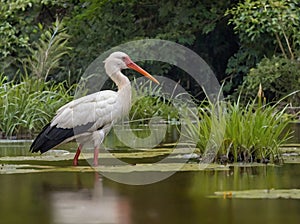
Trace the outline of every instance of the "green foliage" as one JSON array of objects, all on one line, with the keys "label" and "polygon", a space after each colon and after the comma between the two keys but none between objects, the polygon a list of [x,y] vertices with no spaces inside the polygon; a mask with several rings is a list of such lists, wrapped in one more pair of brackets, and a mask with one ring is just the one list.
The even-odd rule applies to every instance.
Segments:
[{"label": "green foliage", "polygon": [[[51,30],[46,30],[42,35],[38,41],[34,43],[32,47],[29,47],[30,57],[23,60],[23,64],[31,75],[33,77],[39,79],[43,79],[46,81],[52,70],[60,68],[60,62],[63,56],[66,55],[71,48],[67,46],[67,41],[68,43],[69,36],[66,32],[66,30],[61,22],[60,23],[57,18],[56,22]],[[42,28],[41,24],[40,26],[41,30]]]},{"label": "green foliage", "polygon": [[6,76],[0,76],[0,104],[2,105],[0,109],[0,131],[4,137],[10,138],[17,135],[19,138],[24,137],[31,137],[36,132],[40,131],[45,124],[48,123],[59,107],[72,99],[69,92],[74,89],[74,85],[67,89],[63,83],[56,85],[47,82],[45,83],[38,80],[26,77],[23,77],[20,83],[15,83],[12,81],[7,81]]},{"label": "green foliage", "polygon": [[[232,1],[206,0],[202,1],[182,0],[174,2],[167,0],[160,1],[148,0],[144,1],[130,0],[116,0],[112,1],[106,0],[75,1],[65,0],[41,0],[20,0],[16,1],[8,0],[0,2],[0,18],[7,23],[0,26],[6,32],[0,32],[4,46],[0,48],[0,71],[11,78],[14,77],[16,71],[21,68],[19,61],[31,56],[31,48],[41,44],[40,38],[45,41],[42,35],[48,27],[57,17],[64,21],[68,28],[67,32],[70,36],[70,46],[74,49],[60,61],[62,67],[57,74],[54,70],[50,77],[59,81],[64,80],[68,74],[72,74],[72,82],[75,82],[90,63],[103,52],[113,47],[128,41],[147,38],[159,38],[174,41],[189,47],[202,55],[209,62],[218,69],[218,73],[224,73],[226,62],[222,61],[222,65],[215,64],[220,61],[215,55],[229,57],[228,52],[233,50],[227,43],[227,39],[233,38],[224,38],[223,31],[232,33],[230,29],[225,28],[224,12],[230,5]],[[169,73],[172,67],[151,65],[151,72],[158,75]],[[176,72],[175,80],[181,80],[187,83],[192,81],[183,76],[181,72]],[[220,32],[213,33],[217,28]],[[42,23],[43,29],[38,28]],[[218,44],[222,46],[212,46]]]},{"label": "green foliage", "polygon": [[[261,84],[263,88],[265,97],[267,98],[267,101],[278,101],[288,95],[292,93],[300,90],[300,63],[299,61],[287,59],[282,57],[276,57],[275,55],[272,59],[265,58],[258,64],[256,68],[251,69],[248,75],[245,79],[243,83],[238,92],[242,92],[243,99],[255,98],[259,85]],[[290,103],[294,106],[300,106],[300,92],[293,94],[289,98],[285,99],[286,103]]]},{"label": "green foliage", "polygon": [[[63,15],[67,14],[67,10],[71,7],[69,0],[2,0],[0,3],[0,36],[1,40],[0,47],[0,73],[3,73],[11,79],[14,77],[16,72],[22,68],[20,62],[26,58],[31,54],[30,50],[35,44],[34,42],[38,41],[41,36],[55,20],[57,18],[62,18]],[[66,70],[65,75],[69,74]]]},{"label": "green foliage", "polygon": [[149,96],[143,96],[145,97],[140,97],[133,105],[132,110],[130,114],[130,120],[134,121],[138,121],[142,123],[148,123],[149,120],[154,117],[162,117],[164,120],[169,121],[172,119],[177,119],[178,117],[178,112],[173,106],[168,103],[164,102],[166,100],[165,99],[155,96],[157,97]]},{"label": "green foliage", "polygon": [[[227,43],[228,39],[235,43],[235,39],[224,35],[233,27],[240,39],[240,50],[229,60],[226,73],[230,76],[231,81],[227,86],[227,93],[232,93],[242,81],[244,75],[265,56],[270,57],[275,53],[281,53],[289,58],[294,58],[296,49],[299,48],[300,42],[299,38],[300,12],[298,0],[273,0],[253,1],[247,0],[232,6],[237,1],[230,1],[206,0],[202,1],[182,0],[174,2],[168,0],[158,1],[116,0],[112,1],[106,0],[77,1],[61,0],[51,1],[47,0],[9,0],[0,2],[0,35],[1,39],[0,48],[0,71],[12,78],[18,69],[22,69],[19,61],[26,61],[29,57],[32,63],[27,63],[28,75],[46,78],[50,76],[58,81],[66,79],[67,75],[72,74],[72,82],[78,80],[76,76],[81,75],[85,69],[98,55],[112,47],[131,40],[146,38],[158,38],[170,40],[182,44],[191,48],[201,55],[215,70],[218,75],[222,77],[225,70],[226,60],[236,51]],[[179,70],[170,66],[156,63],[149,66],[151,73],[158,75],[165,75],[174,69],[174,80],[180,80],[188,86],[191,81]],[[52,36],[54,30],[46,31],[57,18],[63,17],[68,30],[64,30]],[[65,40],[70,39],[68,45],[73,47],[73,51],[68,51]],[[50,54],[45,58],[46,46],[48,44]],[[199,92],[196,86],[191,85],[190,89],[197,89],[195,92]],[[225,26],[230,15],[230,26]],[[52,37],[57,41],[51,42]]]},{"label": "green foliage", "polygon": [[[211,1],[184,1],[182,0],[174,2],[168,0],[158,1],[149,0],[143,1],[134,0],[130,1],[120,0],[111,1],[105,0],[93,0],[86,3],[86,2],[79,4],[74,7],[74,15],[69,19],[68,25],[73,37],[72,40],[76,57],[72,57],[72,64],[78,65],[77,69],[81,69],[85,67],[102,52],[107,50],[114,46],[133,40],[147,38],[156,38],[170,40],[191,47],[198,41],[202,44],[202,40],[198,38],[200,34],[208,34],[214,29],[218,21],[222,19],[224,15],[225,9],[229,6],[229,2],[219,1],[215,0]],[[167,73],[170,69],[158,69],[154,71],[149,71],[158,75]]]},{"label": "green foliage", "polygon": [[226,85],[224,85],[224,89],[222,90],[228,94],[235,94],[236,88],[238,88],[238,86],[242,84],[244,75],[248,74],[249,70],[253,67],[261,60],[262,56],[262,55],[255,50],[253,49],[248,49],[241,48],[238,52],[231,57],[228,61],[226,72],[229,76],[226,81]]},{"label": "green foliage", "polygon": [[188,102],[184,102],[181,98],[182,95],[172,96],[168,93],[164,92],[161,85],[160,86],[152,83],[151,81],[148,81],[139,86],[136,82],[134,82],[133,99],[133,103],[132,108],[129,115],[130,121],[134,122],[143,123],[148,123],[152,117],[159,117],[166,122],[177,122],[180,118],[180,113],[179,108],[185,108]]},{"label": "green foliage", "polygon": [[241,41],[245,43],[254,42],[264,43],[266,41],[277,42],[282,54],[292,59],[294,58],[294,52],[300,45],[300,32],[299,28],[300,24],[300,11],[299,2],[296,0],[261,0],[257,1],[247,0],[241,3],[226,12],[234,17],[228,22],[234,24],[234,30],[239,34]]},{"label": "green foliage", "polygon": [[[58,84],[46,81],[49,75],[54,71],[59,68],[62,57],[66,54],[69,49],[66,44],[69,37],[66,33],[61,23],[57,20],[53,29],[49,31],[47,30],[43,33],[39,41],[27,47],[31,55],[21,61],[24,69],[17,72],[12,81],[8,81],[8,76],[1,75],[0,99],[1,103],[0,117],[1,121],[0,130],[4,136],[9,138],[16,135],[19,137],[28,137],[41,129],[45,124],[49,122],[57,109],[71,99],[70,92],[75,88],[65,81]],[[44,28],[40,25],[41,30]]]},{"label": "green foliage", "polygon": [[[27,34],[21,33],[18,26],[23,24],[24,26],[25,21],[19,18],[18,17],[24,12],[27,7],[32,7],[32,1],[24,0],[22,1],[1,1],[0,14],[0,36],[1,40],[0,45],[0,56],[5,57],[14,53],[18,47],[28,47],[28,42],[29,38]],[[18,25],[16,25],[15,21]],[[19,20],[21,21],[16,21]]]},{"label": "green foliage", "polygon": [[40,12],[43,5],[61,5],[60,0],[51,1],[49,0],[2,0],[0,3],[0,35],[1,39],[0,48],[0,57],[6,57],[10,55],[18,54],[18,51],[23,48],[27,49],[30,45],[31,39],[38,31],[37,28],[36,19],[39,15]]},{"label": "green foliage", "polygon": [[[26,137],[41,129],[52,118],[57,108],[72,98],[69,93],[74,87],[66,88],[67,84],[63,82],[57,85],[49,82],[45,82],[39,79],[46,79],[50,72],[59,67],[59,61],[68,49],[66,43],[68,36],[61,26],[61,24],[57,21],[52,31],[44,30],[42,25],[37,26],[35,20],[39,12],[42,5],[60,4],[59,1],[51,1],[45,0],[41,1],[20,0],[16,1],[0,1],[0,26],[2,41],[0,45],[1,65],[2,72],[11,64],[22,63],[23,68],[13,73],[7,70],[0,78],[0,105],[1,103],[0,116],[1,122],[0,127],[0,131],[4,137],[10,138],[13,136]],[[31,43],[38,35],[42,35],[38,42]],[[30,52],[30,56],[23,57],[28,53],[25,52]],[[14,80],[8,81],[12,76]]]},{"label": "green foliage", "polygon": [[231,16],[228,24],[233,25],[234,30],[239,36],[241,46],[239,50],[235,55],[231,57],[228,63],[226,72],[230,77],[230,81],[227,85],[227,92],[230,93],[241,84],[244,76],[265,57],[271,58],[274,55],[282,55],[286,58],[291,60],[296,59],[296,53],[300,46],[300,12],[299,1],[295,0],[264,0],[260,1],[246,0],[239,3],[235,6],[227,10],[226,14]]},{"label": "green foliage", "polygon": [[197,144],[203,155],[209,146],[209,141],[219,143],[218,154],[215,160],[225,157],[227,161],[234,162],[240,161],[247,162],[267,162],[265,161],[277,162],[280,157],[279,148],[290,136],[290,132],[283,132],[292,118],[285,114],[285,109],[281,110],[277,110],[276,106],[258,104],[254,101],[250,102],[245,106],[238,101],[233,103],[229,102],[220,102],[216,105],[209,103],[208,105],[204,104],[199,107],[199,112],[195,116],[194,121],[187,120],[187,127],[190,139],[198,142]]}]

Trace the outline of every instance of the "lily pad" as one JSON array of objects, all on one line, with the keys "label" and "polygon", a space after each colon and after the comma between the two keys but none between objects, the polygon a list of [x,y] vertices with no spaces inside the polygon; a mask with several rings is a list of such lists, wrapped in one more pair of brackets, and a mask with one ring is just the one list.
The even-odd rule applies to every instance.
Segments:
[{"label": "lily pad", "polygon": [[68,153],[70,154],[58,155],[42,155],[24,156],[10,156],[0,157],[0,161],[6,162],[10,161],[14,162],[12,161],[57,161],[68,160],[72,160],[75,154],[73,153]]},{"label": "lily pad", "polygon": [[8,174],[25,173],[34,173],[38,172],[49,171],[49,169],[55,169],[55,167],[49,166],[32,165],[26,164],[20,164],[22,165],[16,164],[2,164],[0,167],[0,174]]},{"label": "lily pad", "polygon": [[283,147],[285,148],[281,148],[282,156],[282,157],[284,161],[284,163],[296,163],[300,164],[300,148],[298,147]]},{"label": "lily pad", "polygon": [[215,195],[210,197],[216,198],[233,199],[233,198],[252,199],[282,199],[280,198],[287,199],[300,199],[300,189],[255,189],[253,190],[232,191],[229,191],[215,192]]},{"label": "lily pad", "polygon": [[[186,147],[180,148],[165,148],[143,149],[132,151],[128,150],[128,151],[109,150],[100,152],[99,157],[100,166],[95,168],[88,165],[88,161],[93,161],[93,151],[92,149],[82,153],[79,159],[82,166],[74,167],[71,166],[75,153],[64,150],[50,150],[43,154],[33,154],[18,156],[10,156],[0,157],[0,174],[22,173],[43,172],[93,172],[95,171],[117,173],[144,172],[164,172],[217,170],[228,170],[232,167],[250,167],[265,166],[267,165],[260,163],[237,163],[224,165],[212,163],[208,164],[196,163],[201,161],[199,149],[193,149]],[[298,149],[290,148],[284,150],[284,160],[290,162],[300,162],[300,158]],[[166,160],[160,160],[165,157],[169,158]],[[276,165],[269,164],[266,166],[275,166]]]},{"label": "lily pad", "polygon": [[284,154],[295,153],[299,154],[300,156],[300,145],[298,146],[288,146],[280,148],[280,152]]},{"label": "lily pad", "polygon": [[289,156],[285,156],[283,157],[284,163],[289,163],[300,164],[300,156],[295,156],[291,155]]},{"label": "lily pad", "polygon": [[[123,158],[130,158],[134,159],[143,158],[149,158],[161,156],[167,156],[171,154],[173,158],[179,155],[182,155],[181,159],[185,155],[189,155],[195,152],[197,150],[186,148],[176,149],[176,150],[168,148],[160,148],[158,149],[154,149],[150,150],[146,149],[142,149],[134,152],[105,152],[99,154],[99,159],[112,158],[122,159]],[[75,154],[76,153],[71,153],[65,150],[51,150],[43,154],[34,154],[27,156],[10,156],[0,157],[0,161],[30,161],[34,160],[41,161],[53,161],[72,160]],[[93,152],[82,152],[80,159],[88,159],[93,158]]]},{"label": "lily pad", "polygon": [[79,166],[75,167],[71,166],[67,167],[52,166],[44,165],[17,164],[2,164],[0,168],[0,174],[30,173],[43,172],[93,172],[95,171],[109,173],[120,173],[143,172],[164,172],[187,171],[214,170],[227,170],[230,168],[222,165],[214,164],[191,164],[169,163],[166,164],[160,163],[156,164],[142,164],[130,165],[106,166],[90,167],[92,166]]},{"label": "lily pad", "polygon": [[185,164],[177,163],[156,163],[154,164],[139,164],[133,165],[113,166],[111,167],[107,166],[101,167],[96,167],[95,169],[96,171],[105,172],[116,172],[120,173],[137,172],[165,172],[186,171],[190,171],[211,170],[229,170],[229,167],[223,166],[225,165],[211,164],[201,164],[189,163]]}]

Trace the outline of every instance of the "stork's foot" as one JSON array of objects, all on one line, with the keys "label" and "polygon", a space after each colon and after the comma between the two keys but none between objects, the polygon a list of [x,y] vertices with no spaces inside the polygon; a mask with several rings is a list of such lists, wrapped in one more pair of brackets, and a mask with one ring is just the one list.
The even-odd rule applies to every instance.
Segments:
[{"label": "stork's foot", "polygon": [[74,159],[73,162],[73,166],[78,166],[79,164],[78,165],[78,160]]}]

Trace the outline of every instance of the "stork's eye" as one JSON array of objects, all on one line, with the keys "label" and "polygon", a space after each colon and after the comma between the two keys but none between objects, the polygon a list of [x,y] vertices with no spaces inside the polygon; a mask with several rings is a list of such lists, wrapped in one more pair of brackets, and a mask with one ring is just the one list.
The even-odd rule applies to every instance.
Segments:
[{"label": "stork's eye", "polygon": [[126,60],[126,56],[123,56],[122,59],[124,62]]}]

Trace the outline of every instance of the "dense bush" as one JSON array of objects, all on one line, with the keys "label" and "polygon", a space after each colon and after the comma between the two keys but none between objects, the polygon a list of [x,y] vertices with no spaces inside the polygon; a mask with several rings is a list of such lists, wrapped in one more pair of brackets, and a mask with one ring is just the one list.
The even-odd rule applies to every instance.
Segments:
[{"label": "dense bush", "polygon": [[240,88],[240,92],[242,92],[243,99],[253,99],[256,97],[259,85],[261,84],[264,91],[264,95],[268,101],[276,101],[294,92],[290,97],[284,100],[286,103],[290,103],[294,106],[300,106],[300,92],[295,92],[300,90],[300,61],[287,59],[282,57],[278,57],[274,56],[272,59],[265,58],[260,62],[256,68],[251,69],[248,75]]},{"label": "dense bush", "polygon": [[[149,38],[156,38],[174,41],[191,48],[197,52],[208,61],[211,66],[216,69],[221,76],[224,72],[229,52],[233,51],[231,47],[232,37],[223,33],[232,33],[231,29],[226,29],[226,22],[224,22],[224,13],[226,8],[230,6],[230,1],[200,1],[182,0],[174,2],[166,0],[160,1],[147,0],[142,2],[137,0],[131,1],[118,0],[114,1],[100,0],[93,0],[88,3],[75,6],[71,17],[67,19],[70,34],[74,49],[74,55],[71,56],[72,72],[78,74],[87,67],[98,55],[114,46],[133,40]],[[172,79],[177,81],[181,79],[181,85],[185,86],[189,85],[194,87],[194,82],[183,72],[178,69],[165,66],[152,64],[146,65],[146,69],[152,74],[161,75],[168,75],[172,68]],[[201,87],[195,90],[195,93],[201,91]],[[221,33],[214,31],[223,29]]]},{"label": "dense bush", "polygon": [[[281,55],[286,59],[294,60],[298,58],[296,54],[300,47],[300,4],[298,0],[245,0],[228,9],[226,15],[230,16],[229,24],[233,25],[234,32],[239,36],[240,47],[238,52],[229,60],[226,72],[229,76],[227,87],[227,92],[231,94],[242,82],[244,77],[247,75],[251,68],[253,68],[265,57],[270,58],[274,55]],[[283,90],[286,86],[281,86]],[[263,71],[264,75],[267,73]]]},{"label": "dense bush", "polygon": [[[60,0],[50,1],[26,0],[0,2],[0,33],[2,41],[0,45],[0,72],[11,78],[15,76],[15,72],[22,68],[21,61],[34,53],[30,50],[43,37],[51,25],[57,18],[65,22],[67,29],[65,33],[70,36],[69,46],[74,48],[60,59],[60,69],[53,71],[50,77],[58,81],[63,81],[70,74],[71,82],[76,82],[86,68],[98,55],[112,47],[128,41],[144,38],[159,38],[174,41],[190,48],[204,58],[217,74],[219,80],[225,79],[227,84],[225,89],[228,94],[232,94],[241,83],[248,72],[264,57],[271,58],[275,53],[291,59],[295,58],[295,49],[299,48],[300,7],[298,0],[273,0],[253,1],[247,0],[240,2],[235,0],[225,1],[209,0],[199,1],[181,1],[172,2],[167,0],[159,1],[148,0],[144,1],[134,1],[118,0],[113,1],[103,0],[80,1]],[[179,81],[195,95],[201,91],[200,87],[195,86],[193,80],[183,72],[175,68],[151,64],[147,69],[154,74],[172,75],[172,79]],[[237,36],[232,35],[234,31]]]},{"label": "dense bush", "polygon": [[[157,38],[171,40],[189,47],[197,52],[216,70],[219,77],[223,76],[230,53],[236,50],[237,45],[233,37],[231,28],[226,26],[227,21],[224,17],[224,11],[235,1],[191,1],[178,1],[174,2],[166,0],[160,1],[149,0],[145,1],[135,1],[118,0],[114,1],[102,0],[81,1],[59,0],[51,1],[45,0],[41,1],[33,0],[19,0],[17,4],[9,4],[15,1],[1,2],[0,10],[3,16],[3,21],[9,22],[10,30],[2,33],[4,42],[7,46],[0,49],[1,58],[0,63],[0,71],[6,70],[5,75],[12,77],[19,66],[18,60],[31,54],[28,49],[32,44],[38,40],[56,18],[63,19],[66,24],[67,32],[71,37],[70,45],[74,49],[64,57],[61,71],[53,76],[58,81],[64,80],[68,73],[72,74],[72,82],[76,82],[87,66],[99,55],[112,47],[131,40],[149,38]],[[191,85],[195,84],[182,71],[176,70],[174,79],[181,80],[181,85]],[[151,65],[150,70],[153,74],[167,74],[171,68],[165,69]]]},{"label": "dense bush", "polygon": [[227,14],[231,14],[233,17],[228,21],[234,25],[234,29],[239,35],[241,42],[245,43],[252,43],[252,45],[258,44],[265,44],[256,46],[256,50],[263,46],[265,47],[273,43],[274,45],[273,49],[260,49],[260,51],[269,50],[274,50],[278,47],[279,51],[287,58],[294,59],[295,50],[300,46],[299,28],[300,24],[300,15],[299,0],[262,0],[256,1],[250,0],[246,0],[243,2],[239,3],[231,9],[227,10]]},{"label": "dense bush", "polygon": [[165,83],[161,83],[161,85],[152,84],[151,80],[144,83],[138,84],[135,80],[133,83],[133,103],[132,108],[129,115],[129,119],[133,122],[138,123],[143,123],[147,124],[154,117],[159,117],[163,122],[174,123],[178,122],[181,118],[181,112],[180,110],[185,108],[189,105],[193,105],[192,99],[189,97],[185,97],[184,93],[176,93],[176,85],[172,91],[174,92],[165,91]]},{"label": "dense bush", "polygon": [[68,37],[60,23],[57,21],[53,29],[48,30],[43,33],[40,39],[27,49],[32,53],[18,62],[23,66],[14,76],[10,81],[7,76],[0,75],[0,118],[1,122],[0,127],[0,131],[3,138],[11,138],[16,136],[19,138],[25,138],[32,137],[35,132],[40,131],[43,126],[50,121],[56,110],[62,105],[71,100],[75,89],[75,85],[71,85],[70,82],[65,81],[58,83],[51,81],[47,81],[49,75],[59,68],[61,59],[67,52],[68,48],[67,43]]},{"label": "dense bush", "polygon": [[11,78],[14,77],[16,71],[21,67],[19,61],[27,57],[30,53],[29,49],[36,40],[37,42],[40,37],[57,18],[62,18],[65,8],[69,6],[68,1],[58,0],[18,0],[19,1],[11,0],[0,2],[0,36],[1,40],[0,47],[0,73],[5,72],[5,75]]}]

